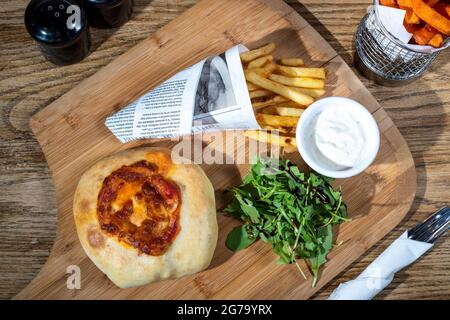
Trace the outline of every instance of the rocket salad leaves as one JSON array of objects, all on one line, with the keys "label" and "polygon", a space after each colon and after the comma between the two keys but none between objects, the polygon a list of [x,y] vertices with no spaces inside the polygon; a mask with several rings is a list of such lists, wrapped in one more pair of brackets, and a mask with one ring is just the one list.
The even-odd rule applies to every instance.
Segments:
[{"label": "rocket salad leaves", "polygon": [[225,210],[227,214],[241,219],[245,223],[231,231],[226,240],[226,246],[231,250],[235,251],[245,249],[258,239],[272,245],[272,249],[279,257],[278,263],[294,263],[304,278],[306,278],[296,259],[305,259],[313,277],[313,287],[318,279],[320,266],[326,262],[326,257],[332,248],[332,227],[348,219],[346,206],[342,199],[341,192],[334,190],[330,184],[331,179],[312,172],[308,174],[301,172],[294,164],[287,160],[274,161],[259,159],[257,163],[252,166],[249,173],[244,179],[242,185],[230,189],[234,196],[231,202]]}]

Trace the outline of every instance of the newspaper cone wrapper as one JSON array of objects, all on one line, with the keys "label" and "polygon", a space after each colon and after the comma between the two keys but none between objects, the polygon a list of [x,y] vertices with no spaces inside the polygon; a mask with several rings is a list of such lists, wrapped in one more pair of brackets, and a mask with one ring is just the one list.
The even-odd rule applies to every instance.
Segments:
[{"label": "newspaper cone wrapper", "polygon": [[256,129],[260,128],[255,118],[240,58],[240,53],[249,50],[242,45],[236,45],[220,55],[209,57],[179,72],[116,113],[106,119],[105,124],[112,133],[123,143],[139,139],[160,138],[173,138],[194,133],[210,131]]},{"label": "newspaper cone wrapper", "polygon": [[355,279],[341,284],[334,290],[328,299],[331,300],[369,300],[373,298],[393,280],[395,273],[399,271],[410,264],[415,261],[434,245],[409,239],[406,231],[397,239],[376,259]]},{"label": "newspaper cone wrapper", "polygon": [[370,12],[375,6],[375,13],[379,20],[388,31],[396,38],[401,42],[409,49],[413,51],[424,53],[429,53],[427,54],[438,52],[447,48],[450,47],[450,41],[446,41],[441,48],[435,48],[431,46],[426,45],[422,45],[408,44],[408,43],[412,37],[411,33],[407,32],[403,25],[403,20],[406,13],[406,10],[388,7],[386,6],[380,5],[379,0],[374,0],[374,6],[369,6],[368,11]]}]

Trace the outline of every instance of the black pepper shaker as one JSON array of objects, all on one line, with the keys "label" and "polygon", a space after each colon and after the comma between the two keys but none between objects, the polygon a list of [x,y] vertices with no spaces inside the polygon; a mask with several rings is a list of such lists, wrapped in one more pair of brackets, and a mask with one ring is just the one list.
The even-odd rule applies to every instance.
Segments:
[{"label": "black pepper shaker", "polygon": [[129,20],[133,11],[134,0],[82,0],[83,5],[87,11],[89,22],[93,27],[102,28],[115,28],[120,26]]},{"label": "black pepper shaker", "polygon": [[78,0],[32,0],[27,6],[25,14],[25,22],[26,28],[30,35],[37,43],[43,55],[50,61],[58,65],[67,65],[81,61],[88,53],[90,48],[90,37],[86,12],[79,4]]}]

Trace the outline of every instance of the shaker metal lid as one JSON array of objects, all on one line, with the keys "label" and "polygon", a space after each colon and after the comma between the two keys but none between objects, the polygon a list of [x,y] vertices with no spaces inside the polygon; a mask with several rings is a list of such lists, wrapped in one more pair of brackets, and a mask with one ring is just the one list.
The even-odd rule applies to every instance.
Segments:
[{"label": "shaker metal lid", "polygon": [[[32,0],[28,5],[25,12],[25,24],[28,32],[37,41],[50,45],[54,45],[69,44],[77,40],[82,31],[87,25],[87,20],[85,10],[79,6],[79,2],[75,0]],[[73,5],[77,6],[76,8],[72,7],[68,8]]]}]

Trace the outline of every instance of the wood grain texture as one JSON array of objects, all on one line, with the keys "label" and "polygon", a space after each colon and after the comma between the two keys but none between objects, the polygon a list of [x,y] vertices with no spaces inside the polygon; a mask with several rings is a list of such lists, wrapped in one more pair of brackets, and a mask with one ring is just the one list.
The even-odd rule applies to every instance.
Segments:
[{"label": "wood grain texture", "polygon": [[[62,299],[66,298],[93,299],[126,298],[139,299],[209,298],[240,299],[303,299],[308,298],[396,226],[406,215],[415,196],[416,178],[413,160],[406,143],[384,110],[327,42],[293,9],[280,0],[203,0],[172,22],[157,31],[39,112],[30,119],[31,128],[43,150],[55,184],[58,213],[57,236],[49,258],[39,275],[15,297],[21,299]],[[122,145],[104,126],[106,116],[125,106],[172,75],[203,58],[223,52],[234,45],[241,43],[251,48],[272,41],[279,45],[274,58],[285,56],[301,57],[309,67],[326,67],[328,76],[325,96],[347,96],[361,102],[376,118],[381,134],[381,143],[377,158],[365,172],[355,177],[336,181],[334,186],[342,188],[352,221],[340,226],[335,242],[344,242],[329,254],[329,261],[321,271],[321,277],[315,288],[311,288],[311,280],[302,280],[293,266],[277,266],[273,263],[276,259],[270,248],[261,242],[250,248],[234,254],[224,247],[224,239],[237,221],[224,216],[221,212],[224,190],[241,183],[242,175],[248,171],[248,165],[201,165],[214,186],[218,208],[219,240],[211,265],[206,271],[180,279],[165,281],[128,290],[119,289],[111,284],[86,256],[80,246],[73,222],[72,201],[79,176],[97,161],[117,151],[144,144],[163,145],[161,140],[138,141]],[[82,281],[80,290],[68,290],[66,286],[66,267],[76,264],[81,270]],[[238,133],[237,146],[245,146],[245,139]],[[289,155],[300,160],[297,152]],[[217,152],[222,152],[222,146],[215,146]],[[212,140],[205,138],[206,143]]]},{"label": "wood grain texture", "polygon": [[[32,279],[45,261],[54,238],[56,219],[54,193],[47,167],[39,146],[27,128],[30,115],[41,109],[113,59],[194,4],[194,1],[137,1],[137,12],[131,21],[118,30],[92,30],[95,51],[83,62],[74,66],[57,68],[46,62],[35,49],[22,25],[22,14],[27,1],[4,1],[0,17],[0,71],[1,115],[0,138],[1,150],[0,155],[1,171],[0,192],[0,225],[3,232],[0,236],[0,294],[2,298],[12,297]],[[381,103],[407,140],[413,154],[418,173],[418,193],[410,214],[400,225],[348,269],[332,281],[315,296],[324,299],[337,284],[355,276],[406,228],[410,227],[447,202],[450,173],[448,120],[450,95],[448,54],[442,54],[427,74],[417,82],[402,88],[383,88],[361,79]],[[302,4],[290,3],[341,55],[347,63],[351,63],[353,36],[357,24],[364,13],[368,1],[348,1],[338,4],[333,1],[303,1]],[[391,286],[381,294],[378,298],[448,298],[450,294],[449,276],[450,256],[448,239],[439,242],[432,252],[399,275]]]}]

